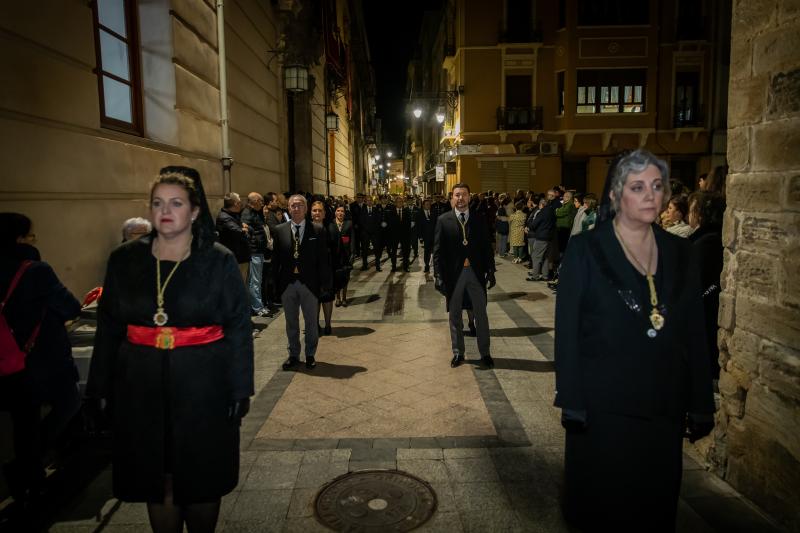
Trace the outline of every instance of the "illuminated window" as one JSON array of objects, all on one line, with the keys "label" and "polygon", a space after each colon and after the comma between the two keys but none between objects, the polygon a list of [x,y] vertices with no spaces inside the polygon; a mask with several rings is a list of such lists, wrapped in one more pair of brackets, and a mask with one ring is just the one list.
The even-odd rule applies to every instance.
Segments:
[{"label": "illuminated window", "polygon": [[641,69],[606,69],[602,70],[577,70],[577,93],[576,112],[580,114],[626,113],[637,113],[645,111],[644,100],[646,71]]},{"label": "illuminated window", "polygon": [[142,131],[141,87],[138,46],[138,33],[135,0],[97,0],[92,2],[94,21],[98,84],[100,98],[101,126],[141,135]]}]

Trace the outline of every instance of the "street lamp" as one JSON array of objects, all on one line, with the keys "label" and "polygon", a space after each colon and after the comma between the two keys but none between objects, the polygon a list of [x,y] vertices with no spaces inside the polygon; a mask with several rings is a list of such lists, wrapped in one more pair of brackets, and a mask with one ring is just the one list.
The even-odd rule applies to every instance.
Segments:
[{"label": "street lamp", "polygon": [[329,131],[339,131],[339,118],[337,114],[333,111],[329,111],[326,115],[326,129]]},{"label": "street lamp", "polygon": [[422,109],[418,107],[413,110],[413,114],[416,118],[420,118],[422,114]]},{"label": "street lamp", "polygon": [[445,118],[445,116],[443,112],[442,111],[438,111],[435,116],[436,119],[439,124],[441,124],[444,122]]},{"label": "street lamp", "polygon": [[285,67],[284,72],[284,83],[286,89],[292,92],[302,92],[308,90],[308,69],[302,65],[293,64]]},{"label": "street lamp", "polygon": [[386,155],[387,155],[387,158],[391,158],[393,154],[391,151],[388,151]]},{"label": "street lamp", "polygon": [[376,154],[375,156],[375,160],[378,161],[380,158],[380,154]]}]

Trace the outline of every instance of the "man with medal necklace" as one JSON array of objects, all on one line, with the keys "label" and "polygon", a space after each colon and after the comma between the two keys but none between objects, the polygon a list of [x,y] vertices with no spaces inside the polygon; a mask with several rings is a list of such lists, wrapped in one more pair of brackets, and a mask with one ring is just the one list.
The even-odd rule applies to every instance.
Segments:
[{"label": "man with medal necklace", "polygon": [[481,213],[469,211],[470,190],[468,184],[460,183],[452,186],[452,209],[438,217],[434,233],[433,260],[436,289],[446,296],[453,356],[451,366],[455,368],[464,361],[464,348],[462,307],[467,297],[471,303],[474,311],[478,345],[482,364],[489,369],[494,365],[490,352],[489,326],[487,312],[487,289],[495,285],[495,263],[486,223]]},{"label": "man with medal necklace", "polygon": [[280,297],[284,310],[288,343],[288,358],[282,366],[283,370],[289,370],[299,364],[300,344],[299,314],[302,309],[305,326],[305,363],[308,370],[316,367],[315,356],[319,335],[317,317],[317,307],[320,296],[332,290],[332,275],[325,231],[322,226],[306,219],[307,205],[305,197],[298,194],[290,197],[288,203],[290,220],[276,227],[273,248],[273,274],[277,293]]}]

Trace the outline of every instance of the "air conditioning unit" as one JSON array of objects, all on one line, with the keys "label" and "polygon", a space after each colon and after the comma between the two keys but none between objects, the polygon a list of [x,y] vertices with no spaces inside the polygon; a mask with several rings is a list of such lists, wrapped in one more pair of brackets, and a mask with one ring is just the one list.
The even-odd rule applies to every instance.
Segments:
[{"label": "air conditioning unit", "polygon": [[559,146],[558,142],[539,142],[539,153],[542,155],[558,155],[558,147]]},{"label": "air conditioning unit", "polygon": [[518,153],[526,155],[537,155],[539,152],[539,145],[532,143],[523,143],[519,145],[519,149]]}]

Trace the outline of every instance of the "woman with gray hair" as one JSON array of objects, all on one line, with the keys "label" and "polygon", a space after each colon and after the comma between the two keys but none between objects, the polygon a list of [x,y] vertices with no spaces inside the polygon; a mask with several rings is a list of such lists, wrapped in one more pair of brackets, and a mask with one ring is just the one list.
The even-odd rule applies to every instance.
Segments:
[{"label": "woman with gray hair", "polygon": [[690,243],[659,228],[654,222],[669,199],[668,169],[666,163],[643,149],[621,155],[609,169],[601,214],[594,230],[575,235],[566,251],[561,270],[556,309],[555,365],[556,369],[556,405],[562,409],[562,425],[566,428],[564,509],[567,520],[588,531],[674,531],[682,468],[682,438],[687,430],[691,442],[709,433],[713,426],[714,403],[707,354],[700,282]]}]

